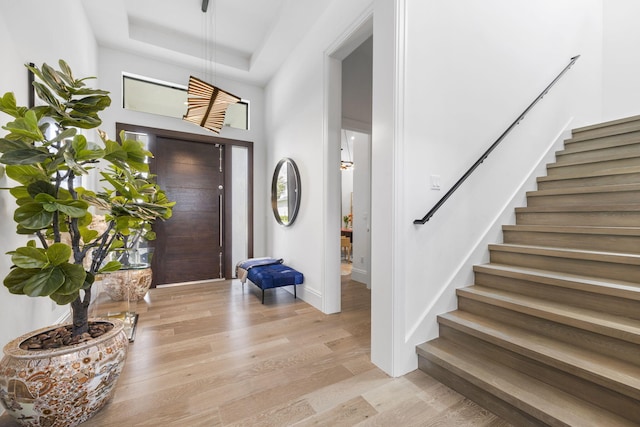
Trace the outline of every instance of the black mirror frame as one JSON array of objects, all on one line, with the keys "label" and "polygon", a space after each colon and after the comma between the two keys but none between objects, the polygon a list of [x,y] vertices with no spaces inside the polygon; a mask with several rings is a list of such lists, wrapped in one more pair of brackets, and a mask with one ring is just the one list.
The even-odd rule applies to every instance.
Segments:
[{"label": "black mirror frame", "polygon": [[[273,213],[275,218],[278,223],[286,227],[292,225],[297,217],[301,201],[301,180],[299,171],[296,163],[290,158],[282,158],[278,163],[275,168],[272,180],[271,193],[271,201]],[[279,214],[277,204],[277,185],[278,177],[282,168],[285,165],[291,165],[293,171],[294,177],[295,188],[291,188],[292,181],[287,180],[288,197],[294,196],[295,202],[293,206],[292,212],[289,212],[287,223],[283,221]]]}]

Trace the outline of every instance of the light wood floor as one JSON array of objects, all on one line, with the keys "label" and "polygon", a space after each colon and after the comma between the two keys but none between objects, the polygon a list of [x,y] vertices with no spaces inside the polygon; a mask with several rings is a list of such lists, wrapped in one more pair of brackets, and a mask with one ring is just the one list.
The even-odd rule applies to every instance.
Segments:
[{"label": "light wood floor", "polygon": [[[370,294],[364,285],[350,280],[350,276],[342,276],[342,314],[325,315],[282,289],[267,291],[264,306],[260,302],[260,292],[254,285],[243,285],[237,280],[150,290],[145,301],[138,304],[140,316],[135,342],[130,346],[127,361],[113,400],[98,414],[82,426],[312,426],[479,426],[506,427],[507,423],[418,370],[399,378],[391,378],[370,362]],[[5,416],[0,417],[0,427],[17,426]]]}]

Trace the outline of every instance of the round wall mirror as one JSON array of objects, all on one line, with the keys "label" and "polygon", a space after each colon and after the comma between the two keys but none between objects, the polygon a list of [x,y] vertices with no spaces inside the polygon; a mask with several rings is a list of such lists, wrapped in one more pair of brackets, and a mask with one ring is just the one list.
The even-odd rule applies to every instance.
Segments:
[{"label": "round wall mirror", "polygon": [[273,212],[276,220],[280,225],[289,226],[295,221],[299,209],[301,197],[301,184],[299,172],[296,164],[291,158],[283,158],[278,163],[275,169],[272,181],[271,194],[271,200]]}]

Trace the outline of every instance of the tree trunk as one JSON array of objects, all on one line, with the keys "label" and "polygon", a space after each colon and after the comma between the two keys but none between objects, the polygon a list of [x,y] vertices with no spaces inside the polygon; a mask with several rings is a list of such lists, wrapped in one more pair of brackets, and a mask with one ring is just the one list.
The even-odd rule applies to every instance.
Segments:
[{"label": "tree trunk", "polygon": [[85,291],[84,299],[79,296],[71,303],[72,313],[72,324],[73,328],[72,335],[76,337],[88,332],[89,327],[88,318],[89,304],[91,297],[91,292],[90,289]]}]

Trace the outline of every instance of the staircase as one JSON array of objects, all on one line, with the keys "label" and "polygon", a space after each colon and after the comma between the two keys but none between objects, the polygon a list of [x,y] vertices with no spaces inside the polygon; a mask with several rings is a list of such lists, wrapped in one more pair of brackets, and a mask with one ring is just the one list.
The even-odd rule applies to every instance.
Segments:
[{"label": "staircase", "polygon": [[457,290],[458,309],[438,317],[440,337],[417,347],[420,369],[517,426],[640,426],[640,116],[575,129],[563,149],[556,154],[556,162],[547,166],[548,176],[538,178],[538,190],[527,194],[528,207],[516,208],[516,225],[503,226],[504,244],[489,245],[490,264],[474,266],[475,285]]}]

